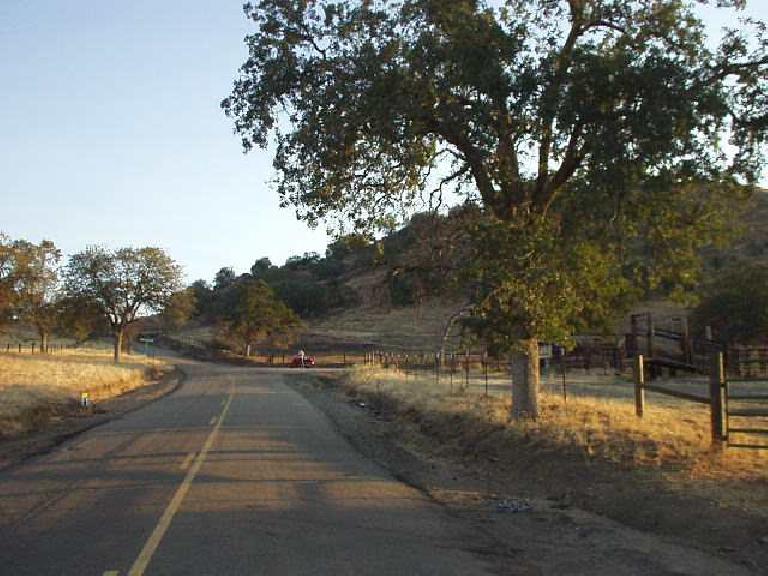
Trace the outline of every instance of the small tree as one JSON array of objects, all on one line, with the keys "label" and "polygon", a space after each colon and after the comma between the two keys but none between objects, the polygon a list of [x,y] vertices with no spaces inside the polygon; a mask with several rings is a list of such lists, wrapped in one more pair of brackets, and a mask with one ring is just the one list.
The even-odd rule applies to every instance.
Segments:
[{"label": "small tree", "polygon": [[188,323],[189,321],[198,311],[196,292],[195,288],[191,287],[173,293],[163,311],[162,318],[163,325],[169,330],[178,330]]},{"label": "small tree", "polygon": [[20,318],[33,325],[37,331],[40,341],[40,352],[45,353],[48,348],[50,336],[57,326],[59,320],[61,291],[59,263],[61,258],[61,251],[50,241],[42,241],[39,245],[21,239],[13,243],[14,276],[13,283],[16,296],[15,312]]},{"label": "small tree", "polygon": [[244,352],[248,356],[251,346],[256,343],[285,344],[300,325],[299,319],[291,309],[276,297],[272,289],[262,280],[241,280],[231,287],[227,306],[220,322],[220,332],[224,339],[232,342]]},{"label": "small tree", "polygon": [[232,267],[222,267],[216,274],[214,280],[214,290],[218,291],[226,289],[236,281],[237,275]]},{"label": "small tree", "polygon": [[109,322],[114,336],[114,359],[117,364],[120,360],[125,329],[143,313],[161,311],[180,284],[182,270],[161,248],[149,247],[136,249],[124,248],[113,251],[100,247],[92,247],[70,258],[66,274],[66,286],[68,294],[94,303]]},{"label": "small tree", "polygon": [[191,289],[194,295],[196,304],[196,316],[202,317],[209,320],[213,315],[215,311],[215,295],[214,291],[207,281],[203,279],[198,279],[191,284],[189,288]]}]

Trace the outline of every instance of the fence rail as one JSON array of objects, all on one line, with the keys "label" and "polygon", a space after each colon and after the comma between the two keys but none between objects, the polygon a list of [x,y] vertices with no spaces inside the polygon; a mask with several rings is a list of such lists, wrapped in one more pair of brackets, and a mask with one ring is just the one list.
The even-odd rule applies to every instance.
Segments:
[{"label": "fence rail", "polygon": [[748,448],[768,449],[768,445],[757,442],[759,438],[768,436],[768,348],[745,347],[741,346],[730,349],[727,354],[725,375],[726,429],[729,445]]}]

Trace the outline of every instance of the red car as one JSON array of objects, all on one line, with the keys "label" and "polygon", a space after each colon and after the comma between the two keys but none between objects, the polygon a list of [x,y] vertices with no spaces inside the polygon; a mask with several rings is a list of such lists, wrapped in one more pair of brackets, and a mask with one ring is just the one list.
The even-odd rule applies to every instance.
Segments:
[{"label": "red car", "polygon": [[296,368],[305,367],[315,367],[315,356],[304,356],[296,355],[291,359],[290,367]]}]

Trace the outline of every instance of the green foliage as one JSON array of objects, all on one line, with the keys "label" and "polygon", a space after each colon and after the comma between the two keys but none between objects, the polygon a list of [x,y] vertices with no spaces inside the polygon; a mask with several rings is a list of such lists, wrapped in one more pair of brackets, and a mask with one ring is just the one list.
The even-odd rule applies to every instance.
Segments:
[{"label": "green foliage", "polygon": [[693,315],[693,325],[696,333],[703,333],[705,326],[711,326],[716,339],[728,344],[748,344],[763,340],[768,332],[768,268],[765,264],[757,265],[742,262],[719,272],[709,284],[704,288],[700,303],[695,309]]},{"label": "green foliage", "polygon": [[274,290],[278,297],[302,318],[318,317],[327,314],[330,310],[348,305],[354,298],[353,294],[346,288],[341,278],[346,270],[345,257],[348,253],[336,246],[336,248],[331,248],[324,259],[316,252],[288,258],[284,266],[273,266],[267,257],[257,260],[251,269],[251,278],[264,281]]},{"label": "green foliage", "polygon": [[10,238],[4,234],[0,232],[0,327],[11,317],[13,303],[15,295],[13,288],[13,253],[12,242]]},{"label": "green foliage", "polygon": [[238,282],[232,286],[228,299],[228,304],[219,322],[219,334],[222,339],[245,351],[249,345],[260,344],[271,346],[286,345],[292,341],[293,335],[300,325],[300,321],[293,311],[281,301],[263,280],[246,279]]},{"label": "green foliage", "polygon": [[45,350],[50,335],[57,326],[60,309],[59,300],[62,296],[59,281],[59,262],[61,258],[61,252],[51,241],[43,241],[38,245],[22,240],[14,242],[14,288],[16,292],[16,301],[15,310],[18,317],[34,325],[40,337],[41,351]]},{"label": "green foliage", "polygon": [[198,312],[196,290],[193,286],[173,293],[170,297],[162,312],[162,321],[166,329],[171,330],[178,330],[187,324],[191,318],[195,316]]},{"label": "green foliage", "polygon": [[196,305],[196,316],[206,319],[210,319],[214,316],[215,300],[215,294],[208,282],[202,279],[198,279],[190,285],[189,289],[193,292]]},{"label": "green foliage", "polygon": [[478,223],[473,233],[477,265],[474,270],[477,280],[475,315],[467,324],[483,336],[493,351],[506,351],[514,348],[520,340],[535,338],[572,345],[572,337],[577,330],[606,328],[618,310],[624,310],[633,286],[621,275],[621,262],[613,252],[596,242],[578,241],[563,236],[551,222],[541,221],[536,224],[489,218]]},{"label": "green foliage", "polygon": [[[292,205],[309,223],[332,217],[359,230],[387,229],[422,203],[437,207],[453,193],[480,206],[479,222],[470,225],[474,250],[470,277],[477,283],[475,327],[499,346],[511,347],[519,336],[566,341],[579,326],[604,323],[610,309],[643,293],[663,292],[682,297],[697,282],[700,249],[726,238],[722,207],[743,199],[740,184],[752,184],[761,172],[766,136],[768,41],[764,24],[751,22],[729,32],[718,50],[709,50],[693,1],[620,2],[613,0],[506,0],[496,9],[479,0],[319,1],[264,0],[244,6],[257,31],[247,37],[249,54],[231,95],[222,104],[247,148],[266,145],[271,132],[276,138],[277,189],[283,205]],[[417,294],[422,271],[398,275],[397,293]],[[736,153],[722,153],[728,143]]]},{"label": "green foliage", "polygon": [[12,318],[30,323],[37,329],[41,339],[41,350],[45,349],[50,333],[56,328],[59,311],[58,301],[61,297],[59,281],[59,264],[61,252],[52,242],[45,240],[38,244],[23,240],[11,240],[5,236],[0,236],[0,321]]},{"label": "green foliage", "polygon": [[112,251],[95,245],[70,257],[65,278],[66,290],[70,297],[92,303],[108,321],[115,335],[115,360],[119,361],[122,337],[125,330],[140,314],[161,311],[167,304],[172,295],[179,287],[181,276],[181,269],[162,249],[153,247],[137,248],[124,248]]},{"label": "green foliage", "polygon": [[95,334],[102,332],[108,334],[109,326],[98,305],[90,299],[79,296],[63,296],[58,302],[57,331],[72,338],[78,343],[83,343]]},{"label": "green foliage", "polygon": [[376,265],[387,268],[391,301],[395,306],[418,304],[431,298],[442,296],[461,296],[467,292],[465,269],[470,262],[471,248],[469,229],[479,216],[479,211],[471,205],[455,207],[446,216],[432,212],[415,214],[403,229],[385,236],[379,243],[381,250]]},{"label": "green foliage", "polygon": [[225,289],[234,283],[237,277],[235,271],[230,267],[222,267],[216,274],[214,280],[214,290],[221,290]]}]

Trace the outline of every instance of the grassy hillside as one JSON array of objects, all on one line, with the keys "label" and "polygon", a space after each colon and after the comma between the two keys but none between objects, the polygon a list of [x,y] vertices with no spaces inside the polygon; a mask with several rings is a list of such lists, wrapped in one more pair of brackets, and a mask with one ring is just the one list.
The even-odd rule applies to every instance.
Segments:
[{"label": "grassy hillside", "polygon": [[325,318],[312,321],[308,324],[307,333],[301,337],[308,347],[332,347],[334,343],[345,346],[365,345],[374,347],[393,348],[401,347],[408,350],[436,350],[440,345],[445,324],[448,318],[463,305],[461,301],[450,299],[436,298],[417,306],[391,307],[379,307],[363,306],[338,312]]},{"label": "grassy hillside", "polygon": [[[304,318],[306,329],[297,344],[313,350],[372,347],[436,350],[440,345],[446,323],[462,306],[466,299],[454,273],[466,255],[466,239],[461,222],[464,215],[458,210],[447,217],[419,215],[406,227],[375,243],[357,235],[344,238],[330,245],[325,258],[311,253],[290,259],[282,266],[275,266],[265,259],[257,261],[250,273],[242,276],[263,279]],[[706,275],[717,274],[735,261],[768,263],[768,190],[757,190],[744,214],[740,228],[743,236],[725,250],[708,249],[704,251]],[[661,299],[655,299],[637,306],[634,312],[651,312],[660,326],[688,312],[683,306]],[[185,329],[179,336],[202,342],[211,341],[213,332],[208,325],[197,323],[194,328]],[[615,328],[618,335],[629,331],[629,318],[616,318]],[[209,289],[203,297],[212,302],[216,297],[216,289]],[[454,326],[452,343],[457,344],[459,326]]]},{"label": "grassy hillside", "polygon": [[[345,277],[345,284],[359,295],[362,303],[354,308],[338,311],[324,318],[309,323],[309,341],[323,342],[334,338],[347,342],[360,342],[417,349],[421,348],[433,350],[439,347],[443,329],[449,317],[461,307],[462,300],[454,294],[443,296],[438,291],[420,305],[397,306],[387,299],[386,265],[381,264],[368,271],[359,267]],[[768,190],[758,189],[746,209],[741,225],[742,236],[723,251],[709,250],[705,252],[705,265],[710,275],[735,262],[760,263],[768,264]],[[633,313],[650,312],[656,321],[662,324],[689,313],[685,307],[676,303],[660,299],[643,303],[634,308]],[[400,242],[397,247],[403,251],[395,262],[409,262],[408,245]],[[630,329],[628,317],[624,319],[617,318],[616,329],[619,334]],[[399,238],[413,242],[419,240],[411,235],[400,233]],[[390,264],[390,270],[397,267]]]}]

